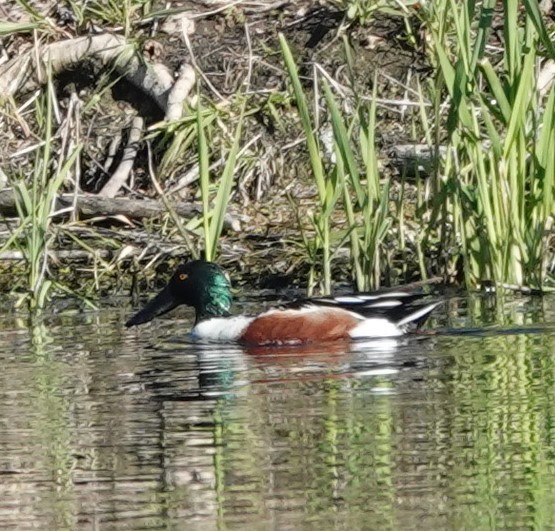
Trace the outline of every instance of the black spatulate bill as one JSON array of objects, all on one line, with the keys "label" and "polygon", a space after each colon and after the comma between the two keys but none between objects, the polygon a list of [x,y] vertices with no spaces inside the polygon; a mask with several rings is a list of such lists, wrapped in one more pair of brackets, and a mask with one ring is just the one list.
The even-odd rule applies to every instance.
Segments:
[{"label": "black spatulate bill", "polygon": [[150,321],[156,317],[164,314],[172,310],[180,304],[168,286],[165,288],[141,310],[133,316],[126,322],[125,326],[129,327],[142,324]]}]

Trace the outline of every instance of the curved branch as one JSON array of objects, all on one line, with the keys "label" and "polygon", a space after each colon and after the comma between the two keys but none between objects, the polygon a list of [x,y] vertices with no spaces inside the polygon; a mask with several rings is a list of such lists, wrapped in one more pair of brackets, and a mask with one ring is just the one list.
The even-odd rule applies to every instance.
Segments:
[{"label": "curved branch", "polygon": [[98,194],[100,196],[110,198],[115,197],[121,187],[126,182],[133,167],[138,150],[144,123],[144,119],[137,115],[132,121],[127,144],[124,149],[122,159],[117,168]]},{"label": "curved branch", "polygon": [[[8,62],[0,67],[0,96],[5,97],[13,96],[19,93],[32,91],[44,84],[47,78],[46,74],[49,66],[53,74],[57,74],[86,60],[92,58],[99,60],[103,66],[111,65],[129,81],[153,99],[163,111],[168,112],[168,97],[174,85],[173,73],[164,64],[148,64],[139,52],[120,35],[106,34],[82,37],[57,42],[43,46],[38,50],[32,49]],[[177,115],[175,108],[172,108],[172,115]]]}]

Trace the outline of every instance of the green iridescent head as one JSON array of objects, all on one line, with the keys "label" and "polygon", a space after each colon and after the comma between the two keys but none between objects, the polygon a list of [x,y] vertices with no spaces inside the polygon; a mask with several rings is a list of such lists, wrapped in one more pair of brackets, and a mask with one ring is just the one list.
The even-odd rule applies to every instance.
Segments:
[{"label": "green iridescent head", "polygon": [[232,302],[231,287],[228,278],[222,269],[216,264],[209,262],[199,260],[189,262],[179,266],[166,287],[140,311],[127,322],[126,326],[138,325],[149,321],[156,317],[165,313],[182,304],[194,307],[196,311],[196,322],[212,317],[227,316]]}]

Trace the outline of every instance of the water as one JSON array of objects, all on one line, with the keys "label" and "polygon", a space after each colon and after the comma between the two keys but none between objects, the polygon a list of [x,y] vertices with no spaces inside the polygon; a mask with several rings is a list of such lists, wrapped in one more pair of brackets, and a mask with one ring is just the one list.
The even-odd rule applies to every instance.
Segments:
[{"label": "water", "polygon": [[[189,314],[130,331],[122,327],[127,313],[122,309],[50,316],[33,326],[10,313],[0,316],[0,527],[21,529],[286,529],[551,529],[555,521],[555,299],[516,298],[497,305],[487,298],[451,301],[431,324],[442,333],[393,344],[338,345],[333,348],[263,349],[217,348],[192,344],[184,335],[190,325]],[[247,303],[242,309],[255,310],[257,306]]]}]

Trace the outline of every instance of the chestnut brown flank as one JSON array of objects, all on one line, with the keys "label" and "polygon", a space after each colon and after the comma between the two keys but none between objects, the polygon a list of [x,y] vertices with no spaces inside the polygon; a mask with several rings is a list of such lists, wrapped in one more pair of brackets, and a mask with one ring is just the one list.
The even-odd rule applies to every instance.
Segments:
[{"label": "chestnut brown flank", "polygon": [[320,341],[330,341],[347,338],[350,330],[360,323],[359,319],[348,311],[338,308],[318,308],[313,311],[301,310],[295,310],[271,311],[257,318],[250,324],[242,335],[241,340],[249,344],[263,345],[268,344],[301,343]]}]

